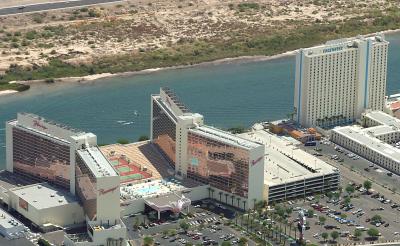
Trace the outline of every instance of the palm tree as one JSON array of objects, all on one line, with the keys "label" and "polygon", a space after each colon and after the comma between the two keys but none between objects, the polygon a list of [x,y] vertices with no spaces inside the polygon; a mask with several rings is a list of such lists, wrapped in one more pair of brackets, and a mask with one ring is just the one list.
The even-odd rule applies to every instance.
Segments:
[{"label": "palm tree", "polygon": [[227,200],[229,195],[229,194],[226,193],[225,196],[225,203],[228,204]]},{"label": "palm tree", "polygon": [[222,197],[223,191],[222,193],[220,190],[219,195],[220,202],[222,202]]},{"label": "palm tree", "polygon": [[256,210],[256,203],[257,199],[255,197],[253,200],[253,209]]},{"label": "palm tree", "polygon": [[210,192],[211,190],[211,197],[213,200],[214,196],[213,195],[215,190],[211,188]]},{"label": "palm tree", "polygon": [[241,199],[238,197],[237,198],[237,207],[240,208],[240,205],[239,204]]},{"label": "palm tree", "polygon": [[212,188],[211,187],[207,187],[208,192],[209,196],[210,199],[211,197],[211,192]]},{"label": "palm tree", "polygon": [[235,196],[233,195],[232,195],[231,196],[232,207],[233,206],[234,206],[233,202],[234,204],[234,200]]},{"label": "palm tree", "polygon": [[243,201],[243,208],[246,212],[246,202],[248,201],[244,200]]}]

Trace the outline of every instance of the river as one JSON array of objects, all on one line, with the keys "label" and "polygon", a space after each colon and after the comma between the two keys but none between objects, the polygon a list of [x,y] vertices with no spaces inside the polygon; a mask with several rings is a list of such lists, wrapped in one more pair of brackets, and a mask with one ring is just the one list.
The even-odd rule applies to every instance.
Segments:
[{"label": "river", "polygon": [[[97,135],[99,144],[113,143],[120,138],[126,138],[135,142],[140,135],[149,135],[150,94],[158,93],[160,87],[167,86],[174,90],[191,111],[203,114],[207,124],[223,128],[238,126],[249,126],[256,121],[280,119],[284,117],[293,109],[293,94],[295,61],[293,56],[258,62],[235,62],[216,65],[206,65],[188,68],[172,70],[165,70],[148,74],[109,78],[83,84],[69,83],[35,85],[28,91],[0,98],[0,169],[5,167],[5,138],[4,125],[6,121],[16,117],[17,112],[32,112],[82,130],[92,132]],[[400,85],[398,81],[400,69],[400,33],[386,35],[390,42],[388,62],[387,94],[400,93]],[[117,121],[126,121],[134,123],[127,125],[123,125]]]}]

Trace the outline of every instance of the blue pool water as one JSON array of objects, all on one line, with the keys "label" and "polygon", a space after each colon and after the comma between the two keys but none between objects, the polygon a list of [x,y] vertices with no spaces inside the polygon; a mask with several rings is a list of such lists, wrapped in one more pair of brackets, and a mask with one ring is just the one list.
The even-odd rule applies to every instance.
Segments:
[{"label": "blue pool water", "polygon": [[149,193],[153,193],[157,192],[160,188],[160,186],[156,185],[147,187],[143,188],[137,189],[134,191],[140,195],[145,195]]}]

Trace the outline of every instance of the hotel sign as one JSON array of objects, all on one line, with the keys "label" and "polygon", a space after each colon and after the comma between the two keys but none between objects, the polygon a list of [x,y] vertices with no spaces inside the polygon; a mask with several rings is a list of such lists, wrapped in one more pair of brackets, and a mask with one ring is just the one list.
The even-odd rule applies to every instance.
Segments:
[{"label": "hotel sign", "polygon": [[112,192],[118,188],[120,186],[118,186],[108,189],[104,190],[106,189],[99,189],[98,192],[99,190],[99,195],[101,196],[106,194]]},{"label": "hotel sign", "polygon": [[323,53],[328,53],[332,52],[339,51],[343,50],[343,48],[341,45],[340,47],[336,47],[328,48],[323,49]]},{"label": "hotel sign", "polygon": [[33,120],[33,126],[37,128],[40,128],[44,130],[45,130],[49,129],[41,123],[41,122],[37,120]]},{"label": "hotel sign", "polygon": [[252,160],[252,166],[254,166],[255,165],[263,159],[263,156],[260,157],[254,160]]}]

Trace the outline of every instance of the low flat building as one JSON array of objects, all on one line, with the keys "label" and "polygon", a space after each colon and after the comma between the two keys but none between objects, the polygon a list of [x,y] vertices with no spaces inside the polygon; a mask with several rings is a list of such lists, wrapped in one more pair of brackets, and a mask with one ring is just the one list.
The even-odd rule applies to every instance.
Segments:
[{"label": "low flat building", "polygon": [[0,208],[0,234],[6,238],[8,239],[12,239],[24,237],[24,233],[26,229],[26,227],[19,221],[7,212]]},{"label": "low flat building", "polygon": [[363,126],[357,125],[333,128],[331,136],[331,141],[381,166],[397,174],[400,174],[400,149],[392,145],[400,141],[400,120],[381,111],[372,111],[364,113],[361,119],[361,122]]},{"label": "low flat building", "polygon": [[65,190],[55,188],[46,183],[35,184],[21,187],[13,188],[8,191],[10,197],[9,208],[16,211],[31,221],[40,228],[44,228],[50,224],[57,226],[64,227],[85,223],[84,211],[80,205],[78,199]]},{"label": "low flat building", "polygon": [[251,132],[246,133],[239,135],[241,136],[264,144],[266,149],[265,162],[265,170],[266,172],[264,181],[266,197],[269,203],[287,200],[299,197],[303,197],[318,193],[337,190],[340,182],[340,174],[338,169],[328,164],[322,160],[312,155],[297,147],[301,142],[289,137],[276,135],[260,127],[255,126]]}]

